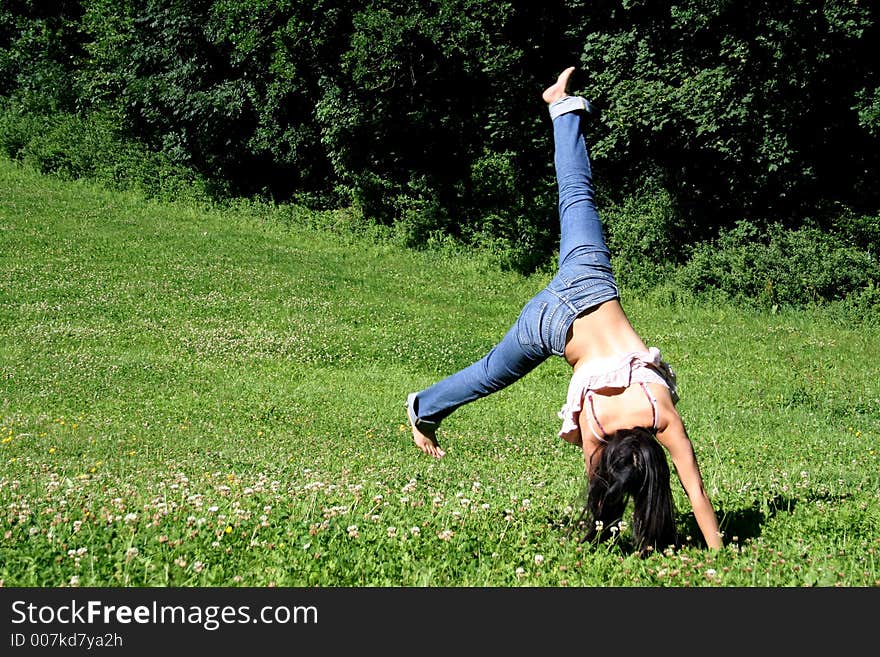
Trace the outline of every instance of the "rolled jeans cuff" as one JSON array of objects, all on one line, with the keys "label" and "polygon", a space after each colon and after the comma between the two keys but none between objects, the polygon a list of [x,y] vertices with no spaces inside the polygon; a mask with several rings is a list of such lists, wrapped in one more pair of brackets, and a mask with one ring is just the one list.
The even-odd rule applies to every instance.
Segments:
[{"label": "rolled jeans cuff", "polygon": [[576,96],[565,96],[550,104],[548,108],[550,114],[551,120],[563,114],[576,111],[583,111],[586,113],[592,113],[592,107],[589,101],[584,98]]}]

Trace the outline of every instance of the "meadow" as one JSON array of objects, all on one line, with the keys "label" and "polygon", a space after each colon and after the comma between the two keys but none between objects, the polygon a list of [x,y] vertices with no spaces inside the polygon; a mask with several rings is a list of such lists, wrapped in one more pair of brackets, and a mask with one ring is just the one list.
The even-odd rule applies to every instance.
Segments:
[{"label": "meadow", "polygon": [[775,587],[880,586],[880,365],[880,327],[829,308],[762,312],[660,292],[643,297],[624,291],[624,305],[647,344],[659,346],[678,374],[682,412],[724,532],[725,548],[705,551],[680,486],[673,486],[683,547],[638,558],[624,524],[613,542],[596,546],[578,542],[576,522],[585,478],[580,451],[555,437],[570,371],[561,359],[549,361],[514,386],[461,409],[445,422],[440,440],[448,455],[438,462],[416,451],[405,422],[404,397],[477,358],[495,343],[548,274],[522,275],[500,269],[487,257],[436,250],[411,251],[389,241],[333,227],[332,217],[251,202],[218,209],[193,202],[160,202],[82,182],[61,181],[0,159],[0,583],[5,586],[493,586]]}]

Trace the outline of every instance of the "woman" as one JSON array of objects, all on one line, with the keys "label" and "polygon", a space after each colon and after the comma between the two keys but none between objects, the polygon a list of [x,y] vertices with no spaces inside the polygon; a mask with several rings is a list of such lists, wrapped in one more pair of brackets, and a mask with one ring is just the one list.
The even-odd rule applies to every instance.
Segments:
[{"label": "woman", "polygon": [[559,437],[582,447],[589,486],[585,513],[589,518],[587,539],[608,537],[611,527],[621,519],[628,498],[634,502],[633,530],[638,550],[662,549],[676,542],[669,470],[661,444],[669,454],[707,545],[718,549],[722,544],[714,509],[705,491],[693,448],[675,405],[677,400],[674,375],[656,348],[649,349],[634,330],[622,308],[594,198],[590,163],[581,125],[591,110],[588,100],[567,94],[567,84],[575,67],[569,67],[543,93],[553,125],[561,234],[558,272],[548,286],[528,302],[502,341],[478,362],[407,398],[407,413],[416,446],[424,452],[439,459],[445,455],[435,436],[440,422],[458,407],[504,388],[525,375],[552,355],[563,356],[573,369],[566,402],[559,414],[563,422]]}]

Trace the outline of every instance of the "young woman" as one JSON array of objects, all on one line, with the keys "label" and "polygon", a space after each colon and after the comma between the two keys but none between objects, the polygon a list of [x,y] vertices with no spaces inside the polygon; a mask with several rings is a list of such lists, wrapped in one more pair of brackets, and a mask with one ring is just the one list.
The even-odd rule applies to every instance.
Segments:
[{"label": "young woman", "polygon": [[691,443],[675,405],[678,400],[674,375],[655,347],[649,349],[634,330],[622,308],[594,198],[591,168],[582,126],[592,108],[584,98],[568,95],[567,86],[574,67],[569,67],[542,93],[552,119],[561,234],[558,272],[548,286],[529,301],[503,339],[480,360],[424,390],[407,396],[407,413],[416,447],[438,459],[445,455],[435,435],[441,421],[459,407],[511,385],[552,355],[562,356],[574,368],[565,404],[559,414],[562,424],[559,437],[582,448],[589,485],[585,514],[588,519],[586,539],[604,538],[621,518],[628,499],[633,500],[633,531],[638,549],[664,549],[676,541],[669,469],[661,445],[668,451],[707,545],[718,549],[722,544],[715,512],[707,495]]}]

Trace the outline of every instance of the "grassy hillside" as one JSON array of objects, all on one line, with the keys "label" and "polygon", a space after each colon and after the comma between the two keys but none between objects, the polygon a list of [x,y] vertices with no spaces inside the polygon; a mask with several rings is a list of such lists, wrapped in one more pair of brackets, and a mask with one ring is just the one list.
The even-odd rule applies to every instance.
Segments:
[{"label": "grassy hillside", "polygon": [[880,539],[880,376],[880,328],[840,323],[832,313],[750,314],[724,307],[625,296],[628,313],[649,344],[659,346],[678,373],[685,419],[725,532],[726,548],[713,555],[701,549],[685,497],[675,488],[681,530],[693,536],[692,547],[639,560],[628,548],[627,533],[613,546],[584,546],[567,537],[567,524],[578,508],[584,473],[579,450],[555,438],[569,373],[562,359],[549,361],[522,381],[451,416],[440,435],[448,457],[436,462],[414,449],[405,424],[404,396],[481,356],[501,336],[524,302],[547,281],[496,270],[482,259],[410,252],[388,244],[312,228],[287,211],[248,204],[230,211],[161,203],[80,183],[62,182],[0,160],[0,580],[7,586],[269,585],[720,586],[878,585]]}]

